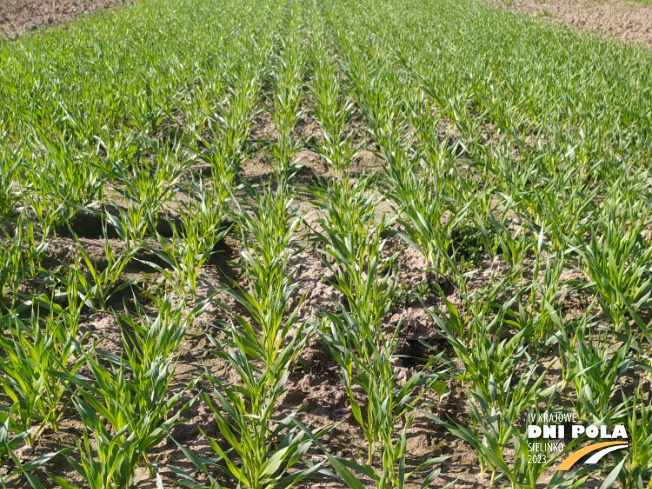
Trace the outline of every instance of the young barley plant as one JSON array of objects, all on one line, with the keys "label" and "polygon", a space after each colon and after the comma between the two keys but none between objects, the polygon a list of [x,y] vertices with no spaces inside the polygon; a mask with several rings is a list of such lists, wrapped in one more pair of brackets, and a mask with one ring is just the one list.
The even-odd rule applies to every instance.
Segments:
[{"label": "young barley plant", "polygon": [[[142,239],[147,231],[153,235],[157,227],[159,216],[164,205],[172,199],[176,185],[181,176],[184,166],[183,160],[177,155],[168,156],[167,161],[175,162],[170,169],[169,165],[161,164],[160,160],[152,163],[141,157],[128,164],[123,161],[113,162],[110,178],[118,184],[118,192],[127,204],[126,215],[124,210],[120,211],[122,219],[127,218],[125,223],[120,226],[128,225],[131,232],[127,235],[136,239]],[[138,246],[139,242],[134,240],[129,244],[133,247]],[[113,201],[114,208],[121,208],[118,202]],[[175,151],[179,152],[181,148],[177,147]],[[158,158],[166,160],[164,156]]]},{"label": "young barley plant", "polygon": [[342,85],[333,47],[327,43],[328,33],[314,4],[308,4],[311,8],[310,13],[316,24],[309,32],[310,54],[309,62],[311,70],[311,92],[313,100],[311,111],[321,127],[321,135],[324,143],[314,145],[315,150],[321,155],[332,168],[335,175],[344,175],[348,169],[358,150],[353,141],[353,133],[349,128],[352,118],[355,105],[347,95]]},{"label": "young barley plant", "polygon": [[[431,459],[406,473],[405,466],[407,455],[407,432],[415,421],[416,413],[414,409],[431,388],[436,392],[440,401],[446,388],[443,371],[431,372],[431,367],[441,359],[443,352],[428,360],[422,371],[414,374],[403,384],[399,382],[393,365],[398,345],[399,324],[390,339],[381,338],[383,332],[375,332],[366,324],[358,322],[356,317],[343,309],[341,314],[330,314],[326,316],[330,324],[331,332],[324,332],[323,337],[341,369],[341,376],[350,401],[354,418],[363,430],[367,443],[366,463],[361,465],[348,462],[347,466],[372,479],[378,488],[402,487],[414,474],[449,458],[441,457]],[[435,469],[426,478],[422,486],[427,486],[439,473],[439,469]],[[358,400],[355,393],[360,388],[363,394],[364,402]],[[346,479],[347,473],[334,465],[339,474]],[[373,467],[380,458],[380,471]]]},{"label": "young barley plant", "polygon": [[[249,196],[249,202],[240,205],[239,225],[242,232],[242,257],[247,286],[235,284],[228,291],[244,314],[223,306],[230,314],[231,320],[218,325],[218,330],[227,335],[224,340],[207,334],[215,355],[227,361],[237,376],[236,384],[214,377],[207,368],[205,378],[212,384],[215,401],[205,392],[201,397],[214,414],[218,428],[227,444],[208,438],[218,457],[216,464],[240,486],[255,489],[293,485],[322,468],[322,464],[309,464],[303,468],[296,467],[312,444],[311,436],[319,436],[319,430],[305,432],[294,425],[296,412],[279,420],[279,398],[283,394],[291,366],[312,334],[312,324],[296,320],[304,298],[289,306],[298,286],[289,262],[296,250],[296,230],[301,218],[292,208],[291,189],[281,182],[275,192],[268,188]],[[210,463],[201,460],[182,447],[185,453],[208,477],[211,486],[201,485],[188,474],[176,469],[184,478],[178,482],[188,488],[219,487],[210,470]]]},{"label": "young barley plant", "polygon": [[[172,356],[155,358],[149,365],[143,363],[142,352],[133,352],[126,361],[105,352],[100,352],[110,363],[107,367],[95,353],[86,352],[77,344],[77,352],[90,372],[91,377],[65,372],[60,376],[68,381],[74,404],[84,424],[83,440],[78,443],[77,449],[81,457],[81,463],[66,455],[71,466],[92,489],[128,488],[133,486],[135,469],[139,464],[148,467],[151,477],[156,477],[156,466],[148,458],[148,453],[165,438],[179,417],[195,400],[190,401],[172,414],[185,389],[169,397],[168,392],[175,370],[175,360]],[[50,474],[54,481],[65,489],[74,487],[62,478]]]},{"label": "young barley plant", "polygon": [[649,270],[652,263],[652,248],[642,234],[643,229],[647,226],[645,217],[647,212],[641,203],[633,205],[622,203],[607,204],[602,220],[591,228],[589,242],[581,245],[577,248],[594,291],[603,312],[608,316],[611,323],[617,332],[623,329],[631,333],[627,318],[640,309],[649,307],[652,293],[652,275]]},{"label": "young barley plant", "polygon": [[38,309],[33,309],[30,317],[26,320],[12,314],[0,318],[0,323],[6,335],[0,338],[0,343],[4,354],[0,359],[0,380],[4,393],[19,407],[11,412],[17,416],[10,417],[7,422],[14,433],[27,432],[26,442],[31,445],[45,426],[49,424],[55,431],[65,411],[67,403],[63,402],[65,387],[59,380],[59,375],[65,372],[74,375],[82,364],[76,357],[74,347],[77,324],[65,322],[65,317],[57,316],[52,313],[40,318]]},{"label": "young barley plant", "polygon": [[[150,316],[138,300],[135,305],[136,310],[135,314],[126,309],[121,313],[116,315],[116,319],[123,327],[123,343],[128,346],[127,355],[134,374],[133,367],[138,365],[137,370],[142,373],[147,371],[155,362],[173,357],[188,328],[192,323],[205,309],[207,304],[203,302],[195,306],[188,312],[187,305],[184,301],[178,301],[174,295],[166,295],[161,298],[150,296],[158,314],[154,317]],[[137,359],[132,361],[132,357]]]},{"label": "young barley plant", "polygon": [[[369,178],[363,177],[354,184],[347,178],[332,180],[326,189],[314,188],[313,192],[318,198],[315,202],[325,215],[317,220],[323,231],[315,231],[315,237],[321,246],[325,264],[334,276],[333,285],[343,296],[343,301],[335,301],[339,309],[337,313],[322,312],[323,329],[322,335],[341,371],[341,378],[348,395],[353,415],[365,435],[367,445],[366,462],[361,466],[348,461],[346,466],[370,477],[378,488],[403,487],[404,482],[417,472],[446,459],[438,458],[430,460],[410,472],[405,472],[407,433],[415,418],[415,408],[427,392],[433,389],[441,399],[447,385],[442,381],[443,371],[436,372],[433,368],[441,357],[441,353],[428,360],[421,371],[417,372],[404,383],[398,381],[394,361],[399,340],[400,322],[394,331],[384,331],[383,320],[392,308],[396,290],[394,279],[397,255],[393,255],[383,263],[382,257],[385,244],[380,238],[380,231],[387,228],[384,219],[376,223],[374,210],[378,200],[369,194]],[[335,458],[327,454],[332,465],[350,486],[357,487],[354,475]],[[425,485],[438,476],[438,469],[426,478]],[[355,394],[360,388],[365,401],[360,401]],[[379,461],[381,469],[376,469],[374,464]]]},{"label": "young barley plant", "polygon": [[209,149],[207,153],[202,152],[200,158],[210,165],[214,190],[221,200],[225,201],[231,197],[236,177],[242,164],[248,157],[247,141],[251,124],[256,113],[254,109],[259,97],[262,73],[265,58],[262,54],[268,48],[264,45],[252,47],[257,51],[250,63],[243,67],[234,75],[228,100],[225,104],[219,107],[217,114],[208,116],[208,129],[215,136],[205,143]]},{"label": "young barley plant", "polygon": [[0,313],[4,308],[11,309],[17,306],[24,297],[20,289],[20,284],[26,279],[35,277],[40,262],[47,248],[47,242],[38,243],[33,224],[23,213],[15,220],[13,233],[3,228],[0,239]]},{"label": "young barley plant", "polygon": [[[617,463],[612,473],[616,474],[623,487],[629,489],[649,489],[652,484],[652,400],[648,397],[646,402],[643,387],[638,386],[633,395],[628,400],[628,409],[625,417],[626,429],[631,441],[629,451],[623,459],[627,461],[625,466],[621,461]],[[618,462],[618,457],[623,455],[615,452],[614,462]]]},{"label": "young barley plant", "polygon": [[610,338],[611,332],[590,323],[585,315],[574,327],[574,336],[572,344],[562,335],[559,339],[560,345],[563,349],[562,364],[564,383],[572,383],[575,389],[574,408],[580,419],[586,419],[593,423],[601,423],[614,416],[613,395],[623,376],[631,369],[633,360],[631,346],[632,339],[615,349]]},{"label": "young barley plant", "polygon": [[293,129],[304,115],[300,108],[304,90],[305,52],[303,45],[304,41],[299,30],[298,24],[301,12],[298,2],[293,2],[287,6],[287,14],[290,19],[281,42],[281,53],[276,59],[272,77],[273,93],[273,105],[274,109],[271,115],[276,129],[276,139],[271,145],[272,160],[277,179],[290,178],[298,169],[295,158],[304,143],[296,140],[293,134]]},{"label": "young barley plant", "polygon": [[210,259],[218,242],[222,240],[229,230],[224,224],[225,216],[228,212],[227,202],[220,200],[219,191],[207,190],[201,181],[198,185],[193,183],[187,201],[178,204],[181,211],[179,225],[168,219],[168,223],[172,231],[172,237],[168,238],[157,233],[157,237],[159,248],[151,246],[145,247],[166,264],[168,268],[159,265],[150,261],[139,260],[155,269],[165,277],[180,297],[184,297],[188,293],[196,300],[197,279],[203,265]]},{"label": "young barley plant", "polygon": [[65,449],[37,457],[25,463],[21,463],[18,456],[14,453],[28,437],[30,433],[29,431],[24,431],[13,436],[9,436],[12,431],[10,427],[11,420],[14,415],[15,411],[20,409],[19,404],[15,403],[7,410],[0,413],[0,460],[10,458],[17,467],[10,472],[0,476],[0,486],[4,489],[11,487],[22,479],[26,479],[32,488],[36,489],[40,489],[44,486],[29,472],[47,464],[53,458],[59,454],[66,453],[70,449]]},{"label": "young barley plant", "polygon": [[18,151],[11,152],[5,147],[2,136],[0,136],[0,223],[3,223],[10,218],[16,204],[17,198],[15,186],[22,157]]},{"label": "young barley plant", "polygon": [[116,253],[108,236],[107,225],[104,221],[103,227],[105,259],[108,261],[104,267],[97,263],[85,249],[79,238],[75,236],[77,244],[75,251],[74,263],[69,267],[69,272],[74,278],[79,296],[86,303],[88,307],[94,310],[97,305],[101,308],[106,307],[111,297],[135,284],[139,279],[133,278],[121,282],[121,277],[126,267],[139,251],[139,246],[131,249],[128,244],[122,252]]}]

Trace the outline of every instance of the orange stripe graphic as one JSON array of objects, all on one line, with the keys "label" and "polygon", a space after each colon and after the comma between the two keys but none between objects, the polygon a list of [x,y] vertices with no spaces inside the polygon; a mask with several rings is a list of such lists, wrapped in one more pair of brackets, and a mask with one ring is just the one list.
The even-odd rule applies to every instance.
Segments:
[{"label": "orange stripe graphic", "polygon": [[567,458],[558,466],[557,470],[567,470],[571,468],[577,461],[587,454],[598,450],[602,448],[614,445],[623,444],[623,441],[617,441],[613,442],[604,442],[590,445],[574,452]]}]

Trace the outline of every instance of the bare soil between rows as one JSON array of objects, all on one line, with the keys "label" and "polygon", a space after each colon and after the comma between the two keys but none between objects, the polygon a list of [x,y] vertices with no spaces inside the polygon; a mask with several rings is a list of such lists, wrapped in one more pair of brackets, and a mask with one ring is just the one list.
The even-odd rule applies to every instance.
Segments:
[{"label": "bare soil between rows", "polygon": [[86,15],[116,7],[126,5],[133,2],[133,0],[1,0],[0,5],[0,38],[4,37],[13,39],[27,32],[33,31],[42,27],[59,25]]},{"label": "bare soil between rows", "polygon": [[529,15],[542,21],[558,24],[577,30],[591,31],[608,38],[615,38],[628,43],[642,44],[652,49],[652,5],[622,0],[485,0],[488,4],[517,13]]}]

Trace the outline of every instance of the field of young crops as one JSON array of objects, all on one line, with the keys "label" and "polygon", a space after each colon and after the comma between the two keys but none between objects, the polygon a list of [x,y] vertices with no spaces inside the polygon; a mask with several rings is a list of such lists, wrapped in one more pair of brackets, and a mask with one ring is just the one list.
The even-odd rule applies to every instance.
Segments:
[{"label": "field of young crops", "polygon": [[[336,488],[510,487],[515,488],[652,488],[652,173],[652,52],[543,24],[469,0],[143,0],[134,5],[12,41],[0,41],[0,475],[1,487],[124,488]],[[577,464],[569,471],[554,470],[566,456],[593,439],[565,437],[563,451],[536,455],[527,436],[528,414],[574,414],[582,425],[626,426],[629,449],[611,452],[598,466]]]}]

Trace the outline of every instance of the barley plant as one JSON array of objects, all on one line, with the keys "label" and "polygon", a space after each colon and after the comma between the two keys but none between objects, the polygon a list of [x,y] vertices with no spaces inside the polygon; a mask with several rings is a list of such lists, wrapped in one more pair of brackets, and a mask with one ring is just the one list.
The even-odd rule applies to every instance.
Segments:
[{"label": "barley plant", "polygon": [[[214,400],[206,393],[201,397],[214,414],[218,429],[229,445],[224,449],[217,440],[210,440],[211,446],[218,456],[218,464],[240,486],[252,488],[291,486],[322,468],[320,463],[298,470],[293,468],[310,447],[312,432],[305,433],[294,424],[294,413],[279,421],[277,414],[279,399],[284,391],[291,367],[312,334],[312,325],[297,318],[303,299],[291,307],[290,301],[297,287],[289,261],[297,253],[296,230],[302,219],[292,207],[291,188],[282,183],[273,193],[268,187],[258,194],[254,189],[246,202],[242,203],[239,224],[242,231],[244,269],[248,285],[246,289],[235,284],[228,291],[245,313],[241,314],[223,305],[230,312],[231,320],[216,326],[226,337],[223,341],[207,332],[214,354],[228,363],[237,374],[237,384],[212,376],[207,369],[206,377],[213,387]],[[217,483],[210,472],[208,464],[192,457],[197,466],[209,476],[210,486],[198,485],[188,473],[180,482],[187,487],[214,487]]]}]

